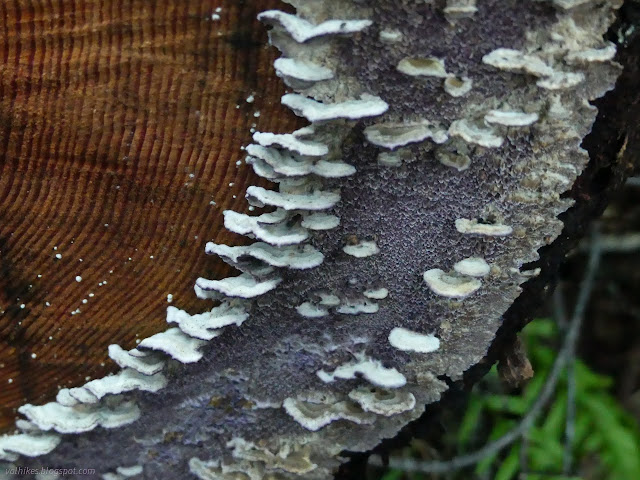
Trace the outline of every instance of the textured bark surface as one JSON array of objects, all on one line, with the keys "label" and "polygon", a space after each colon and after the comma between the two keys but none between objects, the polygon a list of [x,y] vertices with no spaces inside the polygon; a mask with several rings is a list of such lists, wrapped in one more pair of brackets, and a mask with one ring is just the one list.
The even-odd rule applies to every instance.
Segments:
[{"label": "textured bark surface", "polygon": [[[112,371],[117,366],[106,357],[107,345],[119,342],[124,348],[165,328],[166,295],[171,294],[182,309],[203,310],[209,304],[192,295],[196,276],[225,277],[232,271],[220,259],[203,256],[204,242],[247,243],[222,227],[222,209],[247,210],[243,192],[249,184],[264,184],[247,165],[235,165],[245,157],[241,147],[249,142],[252,125],[263,131],[290,131],[303,122],[279,104],[284,85],[271,71],[276,52],[267,46],[266,31],[255,18],[260,11],[277,6],[274,0],[247,1],[99,0],[9,0],[0,3],[0,432],[14,424],[15,408],[27,402],[44,403],[54,398],[59,386],[74,386]],[[226,10],[218,19],[211,17],[220,5]]]},{"label": "textured bark surface", "polygon": [[339,470],[335,480],[354,480],[365,478],[367,467],[367,458],[374,452],[384,458],[393,450],[406,446],[412,438],[426,438],[438,444],[443,434],[439,421],[443,410],[454,410],[464,408],[467,393],[488,371],[496,361],[501,361],[511,350],[514,342],[519,342],[516,335],[527,323],[535,318],[554,290],[560,268],[565,261],[567,253],[583,238],[592,222],[602,214],[610,200],[622,187],[627,177],[640,169],[640,101],[640,36],[640,1],[627,1],[619,11],[617,19],[605,37],[616,44],[618,49],[616,59],[624,68],[613,90],[593,102],[599,112],[591,133],[585,139],[582,145],[589,153],[590,163],[566,196],[575,200],[575,205],[559,217],[564,223],[562,234],[550,245],[540,249],[540,260],[530,264],[531,268],[541,268],[541,274],[524,285],[522,294],[505,314],[504,323],[485,358],[466,372],[463,381],[453,384],[440,402],[427,406],[425,413],[417,420],[406,427],[395,437],[382,442],[374,451],[364,454],[344,453],[351,458]]},{"label": "textured bark surface", "polygon": [[[455,24],[446,10],[458,2],[416,6],[414,2],[350,2],[327,0],[295,3],[301,17],[321,26],[316,28],[300,19],[271,13],[272,40],[290,62],[297,94],[282,100],[316,125],[268,150],[254,144],[253,169],[279,183],[279,192],[253,189],[249,201],[280,207],[256,236],[278,248],[233,251],[213,245],[228,262],[247,272],[241,279],[218,283],[199,279],[200,295],[227,295],[223,306],[243,311],[243,321],[224,323],[219,309],[206,318],[214,325],[227,324],[209,338],[218,337],[205,349],[202,330],[194,332],[193,325],[202,319],[182,313],[172,340],[164,340],[164,351],[173,358],[159,374],[135,370],[146,376],[135,393],[111,377],[67,395],[44,407],[28,405],[20,411],[34,422],[20,424],[30,442],[45,442],[47,456],[31,461],[63,466],[93,465],[111,474],[122,467],[140,468],[146,478],[197,476],[204,478],[328,478],[339,463],[340,449],[367,450],[414,418],[452,382],[463,380],[463,372],[482,359],[501,324],[503,343],[518,322],[504,321],[506,310],[521,292],[519,286],[537,273],[529,269],[541,246],[550,244],[563,228],[557,216],[572,204],[561,196],[587,164],[587,155],[577,147],[590,128],[596,111],[586,103],[612,87],[619,68],[609,60],[612,46],[600,38],[612,20],[611,4],[586,5],[571,11],[566,1],[482,4],[474,19]],[[448,91],[435,58],[443,58],[451,75],[472,77],[473,89],[461,96]],[[442,270],[474,258],[487,268],[480,282],[469,269],[445,275]],[[120,309],[104,307],[131,328],[128,316],[139,295],[134,293]],[[418,79],[398,67],[408,57],[432,72]],[[141,270],[135,278],[121,277],[100,287],[150,284]],[[415,145],[388,153],[398,136],[419,134]],[[418,347],[392,340],[392,332],[420,336]],[[188,282],[173,269],[162,272],[168,286]],[[182,197],[181,181],[174,180],[166,198]],[[7,437],[7,458],[23,450]],[[203,309],[180,298],[178,306],[197,313]],[[466,221],[479,220],[479,230],[471,231],[457,224]],[[91,388],[108,388],[105,400],[92,397]],[[437,48],[421,33],[427,27],[440,42]],[[259,130],[284,131],[284,124],[258,126]],[[225,178],[218,193],[227,200],[230,194]],[[244,230],[247,220],[236,219],[229,228]],[[281,247],[285,236],[290,244],[310,241],[303,247]],[[507,46],[522,51],[503,56],[500,49]],[[190,223],[178,212],[176,226]],[[192,272],[212,279],[216,271]],[[372,128],[388,139],[371,139]],[[206,158],[203,169],[221,165]],[[129,409],[122,419],[112,410]],[[227,173],[236,165],[225,157]],[[270,119],[281,120],[276,110],[268,113]],[[336,217],[314,213],[328,209]],[[221,144],[213,135],[212,150]]]}]

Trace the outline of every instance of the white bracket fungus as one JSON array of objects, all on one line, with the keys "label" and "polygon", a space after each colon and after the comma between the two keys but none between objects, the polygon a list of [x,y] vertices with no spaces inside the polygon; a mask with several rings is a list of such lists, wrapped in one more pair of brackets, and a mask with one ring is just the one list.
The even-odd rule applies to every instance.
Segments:
[{"label": "white bracket fungus", "polygon": [[136,350],[134,354],[121,348],[119,345],[113,344],[108,347],[109,357],[122,368],[131,368],[145,375],[154,375],[163,369],[165,362],[159,357],[148,352],[143,352]]},{"label": "white bracket fungus", "polygon": [[352,165],[338,161],[319,160],[312,168],[311,173],[326,178],[340,178],[350,176],[356,173],[356,169]]},{"label": "white bracket fungus", "polygon": [[485,64],[490,65],[496,68],[511,71],[523,71],[532,75],[540,77],[547,77],[554,74],[554,70],[542,60],[536,56],[525,54],[518,50],[503,48],[499,48],[483,56],[482,60]]},{"label": "white bracket fungus", "polygon": [[262,464],[258,463],[243,462],[228,464],[222,464],[216,460],[203,461],[196,457],[189,458],[189,471],[199,479],[204,480],[276,480],[271,476],[265,476],[265,472]]},{"label": "white bracket fungus", "polygon": [[537,113],[528,113],[516,111],[511,111],[491,110],[484,116],[484,120],[488,123],[497,124],[510,127],[522,127],[531,125],[540,119]]},{"label": "white bracket fungus", "polygon": [[451,136],[458,136],[467,142],[479,145],[488,148],[499,148],[503,143],[504,139],[496,134],[492,129],[481,128],[470,123],[465,119],[460,119],[453,122],[450,126],[448,131]]},{"label": "white bracket fungus", "polygon": [[59,390],[56,396],[56,402],[64,406],[70,406],[68,407],[74,406],[82,402],[80,402],[70,394],[70,389],[64,388]]},{"label": "white bracket fungus", "polygon": [[333,403],[317,403],[291,398],[286,398],[283,403],[283,408],[295,421],[308,430],[312,431],[316,431],[337,420],[345,420],[360,424],[372,424],[376,418],[371,414],[363,412],[361,408],[356,405],[346,401],[340,401]]},{"label": "white bracket fungus", "polygon": [[568,10],[576,7],[590,2],[594,0],[552,0],[553,4],[565,10]]},{"label": "white bracket fungus", "polygon": [[466,18],[474,15],[478,10],[476,6],[476,0],[447,0],[446,6],[443,10],[443,12],[448,19],[455,19]]},{"label": "white bracket fungus", "polygon": [[77,387],[75,388],[68,389],[69,395],[80,403],[87,404],[94,404],[98,403],[99,397],[87,389],[83,387]]},{"label": "white bracket fungus", "polygon": [[143,467],[140,465],[132,465],[134,466],[124,467],[121,466],[116,468],[117,474],[124,478],[130,478],[139,475],[143,473]]},{"label": "white bracket fungus", "polygon": [[264,147],[260,145],[251,144],[245,149],[251,156],[246,159],[248,164],[252,164],[256,173],[261,177],[270,179],[275,181],[279,181],[279,175],[290,176],[301,176],[313,174],[327,178],[338,178],[353,175],[356,171],[354,167],[346,163],[337,161],[318,160],[297,157],[293,154],[282,153],[272,148]]},{"label": "white bracket fungus", "polygon": [[[314,142],[300,139],[300,130],[290,134],[277,134],[266,132],[255,132],[253,135],[253,140],[263,147],[269,147],[273,145],[277,145],[290,151],[298,153],[302,155],[317,157],[327,155],[329,151],[328,146],[322,143]],[[254,154],[248,150],[249,154]],[[302,130],[303,134],[306,131]]]},{"label": "white bracket fungus", "polygon": [[326,104],[298,94],[285,94],[282,98],[282,104],[290,108],[297,114],[306,118],[311,122],[316,122],[337,119],[341,118],[354,120],[381,115],[386,112],[388,108],[388,104],[378,97],[368,94],[363,94],[359,100],[348,100],[340,103]]},{"label": "white bracket fungus", "polygon": [[256,158],[248,155],[245,159],[246,164],[251,165],[256,175],[263,178],[270,180],[274,182],[278,182],[282,179],[282,175],[276,172],[273,167],[263,160],[259,158]]},{"label": "white bracket fungus", "polygon": [[254,462],[262,462],[268,470],[283,470],[290,473],[301,475],[308,473],[316,469],[317,465],[310,460],[311,450],[309,445],[298,446],[286,443],[274,454],[269,449],[261,447],[252,442],[239,438],[234,438],[225,445],[229,448],[233,448],[233,457],[239,459]]},{"label": "white bracket fungus", "polygon": [[41,406],[36,406],[28,404],[22,406],[17,410],[24,415],[39,428],[44,431],[54,430],[62,434],[79,433],[90,431],[99,426],[106,428],[115,428],[129,424],[138,419],[140,415],[139,407],[133,402],[122,402],[111,405],[100,404],[96,405],[82,405],[71,407],[61,405],[56,402],[51,402]]},{"label": "white bracket fungus", "polygon": [[204,340],[210,340],[216,337],[221,333],[220,329],[227,326],[232,325],[240,326],[249,316],[247,312],[241,307],[232,307],[227,303],[223,303],[219,306],[215,307],[210,311],[201,314],[191,315],[184,311],[172,306],[167,307],[167,323],[177,323],[180,329],[186,334],[192,337]]},{"label": "white bracket fungus", "polygon": [[398,152],[381,152],[377,158],[377,163],[382,166],[389,167],[397,167],[401,166],[403,161],[404,155]]},{"label": "white bracket fungus", "polygon": [[458,298],[464,298],[476,292],[482,286],[481,281],[475,278],[471,278],[457,274],[448,274],[440,269],[431,269],[423,273],[424,280],[432,291],[437,294],[445,297]]},{"label": "white bracket fungus", "polygon": [[332,79],[335,75],[331,69],[313,63],[308,61],[291,58],[277,58],[274,63],[275,70],[279,76],[307,82],[315,82]]},{"label": "white bracket fungus", "polygon": [[266,214],[254,217],[245,214],[241,214],[230,210],[223,211],[225,227],[232,232],[257,238],[269,244],[278,246],[285,245],[298,244],[306,240],[310,236],[307,230],[296,225],[290,226],[284,223],[280,224],[271,224],[264,221]]},{"label": "white bracket fungus", "polygon": [[410,144],[420,142],[430,138],[436,143],[440,144],[445,142],[449,139],[446,131],[437,128],[429,121],[424,120],[416,122],[396,123],[385,123],[375,124],[365,128],[364,132],[365,136],[370,143],[389,149],[393,149]]},{"label": "white bracket fungus", "polygon": [[614,44],[608,42],[607,46],[599,49],[595,48],[569,52],[565,57],[565,61],[570,64],[579,63],[602,62],[613,60],[616,53],[616,48]]},{"label": "white bracket fungus", "polygon": [[345,245],[342,250],[347,254],[354,257],[359,258],[363,258],[378,254],[380,250],[375,241],[361,241],[357,243],[350,245]]},{"label": "white bracket fungus", "polygon": [[336,307],[336,312],[340,314],[352,315],[367,314],[371,314],[379,312],[379,305],[376,303],[364,300],[362,301],[351,301],[341,305],[337,309]]},{"label": "white bracket fungus", "polygon": [[482,258],[478,257],[468,257],[454,264],[453,269],[457,272],[461,274],[476,277],[483,277],[487,275],[490,271],[490,267],[488,263]]},{"label": "white bracket fungus", "polygon": [[461,78],[451,75],[444,79],[443,85],[445,92],[454,97],[461,97],[465,95],[471,91],[473,83],[471,79],[464,77]]},{"label": "white bracket fungus", "polygon": [[207,242],[205,249],[206,254],[217,255],[228,261],[232,264],[238,263],[242,257],[251,257],[275,267],[297,269],[307,269],[316,267],[323,263],[324,256],[322,253],[310,245],[298,246],[289,246],[275,247],[262,242],[257,242],[247,246],[238,246],[232,247],[222,244],[216,244],[212,242]]},{"label": "white bracket fungus", "polygon": [[471,162],[470,158],[467,154],[461,153],[450,152],[445,150],[437,150],[436,153],[436,159],[442,164],[448,167],[454,168],[459,172],[463,171],[469,168]]},{"label": "white bracket fungus", "polygon": [[408,351],[420,353],[430,353],[438,350],[440,346],[440,342],[438,338],[433,335],[427,334],[423,334],[401,327],[396,327],[391,330],[388,337],[389,342],[393,347],[403,351]]},{"label": "white bracket fungus", "polygon": [[[247,163],[254,165],[254,170],[261,176],[271,179],[277,179],[278,175],[293,176],[299,176],[311,174],[314,165],[314,161],[307,157],[299,157],[293,154],[286,152],[281,152],[273,148],[264,147],[259,145],[252,144],[246,147],[247,153],[252,156],[246,159]],[[255,170],[258,166],[261,171]]]},{"label": "white bracket fungus", "polygon": [[262,187],[251,186],[246,189],[246,195],[251,203],[261,207],[265,205],[269,205],[282,208],[286,210],[324,210],[333,207],[340,199],[340,194],[335,192],[327,191],[314,191],[309,193],[299,194],[285,193],[268,190]]},{"label": "white bracket fungus", "polygon": [[446,71],[444,63],[444,60],[434,57],[408,57],[401,60],[396,67],[398,71],[404,74],[412,76],[425,76],[445,78],[449,75]]},{"label": "white bracket fungus", "polygon": [[34,457],[47,454],[56,448],[61,439],[60,436],[53,434],[17,434],[15,435],[6,435],[0,436],[0,460],[13,461],[17,460],[17,455],[24,455],[30,457]]},{"label": "white bracket fungus", "polygon": [[306,318],[320,318],[328,315],[328,310],[322,306],[316,305],[310,302],[304,302],[296,307],[296,311],[302,316]]},{"label": "white bracket fungus", "polygon": [[415,407],[416,403],[415,397],[412,393],[395,390],[390,391],[374,388],[361,387],[351,391],[348,395],[350,399],[358,403],[365,412],[370,412],[378,415],[391,416],[411,410]]},{"label": "white bracket fungus", "polygon": [[580,72],[576,73],[570,72],[554,72],[554,74],[546,78],[541,79],[536,82],[536,86],[550,90],[557,90],[573,88],[585,80],[584,74]]},{"label": "white bracket fungus", "polygon": [[221,280],[210,280],[199,277],[196,281],[196,294],[200,299],[215,298],[220,294],[228,297],[249,298],[253,298],[261,295],[275,288],[280,282],[281,278],[274,278],[261,281],[248,274],[242,274],[236,277],[228,277]]},{"label": "white bracket fungus", "polygon": [[388,289],[384,288],[372,289],[367,290],[362,294],[366,297],[370,299],[379,299],[377,300],[383,299],[387,297],[389,293]]},{"label": "white bracket fungus", "polygon": [[337,367],[332,373],[328,373],[323,370],[317,372],[318,377],[325,383],[330,383],[338,379],[353,379],[360,375],[372,384],[380,387],[389,388],[400,388],[406,384],[406,378],[399,371],[394,368],[385,368],[380,361],[365,357],[361,358],[349,363]]},{"label": "white bracket fungus", "polygon": [[456,219],[455,224],[457,231],[463,234],[472,234],[488,236],[510,236],[513,231],[511,226],[500,224],[491,224],[481,223],[476,219],[466,219],[462,218],[460,219]]},{"label": "white bracket fungus", "polygon": [[381,41],[388,43],[396,43],[402,40],[403,36],[402,32],[396,29],[384,29],[379,32],[379,37]]},{"label": "white bracket fungus", "polygon": [[320,299],[319,303],[320,305],[332,307],[333,306],[338,306],[340,303],[340,298],[337,296],[333,294],[324,292],[320,292],[316,294]]},{"label": "white bracket fungus", "polygon": [[202,340],[193,338],[185,334],[178,328],[170,328],[165,331],[154,335],[143,340],[138,346],[164,352],[181,363],[191,363],[196,362],[202,358],[202,353],[198,350],[207,343]]},{"label": "white bracket fungus", "polygon": [[296,42],[303,43],[311,39],[327,35],[346,34],[360,32],[371,25],[373,21],[367,20],[339,20],[335,19],[326,21],[319,24],[315,25],[297,16],[280,11],[274,10],[270,10],[262,12],[258,15],[258,19],[273,24],[279,24]]},{"label": "white bracket fungus", "polygon": [[323,213],[313,213],[304,215],[301,224],[302,227],[311,230],[318,231],[329,230],[337,227],[340,222],[340,218],[334,215]]},{"label": "white bracket fungus", "polygon": [[16,419],[16,427],[20,430],[25,433],[41,433],[41,431],[36,425],[29,421],[24,419],[20,418]]}]

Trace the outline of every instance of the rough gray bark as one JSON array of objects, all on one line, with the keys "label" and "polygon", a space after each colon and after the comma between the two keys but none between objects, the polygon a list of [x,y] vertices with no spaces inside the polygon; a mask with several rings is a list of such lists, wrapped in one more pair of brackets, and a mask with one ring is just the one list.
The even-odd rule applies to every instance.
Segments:
[{"label": "rough gray bark", "polygon": [[[25,440],[58,448],[31,462],[68,468],[91,465],[112,478],[127,477],[126,467],[142,466],[138,476],[156,478],[329,478],[338,465],[340,451],[366,451],[416,418],[471,367],[483,361],[500,326],[514,332],[520,320],[507,311],[522,292],[520,285],[540,273],[528,264],[537,260],[540,247],[551,244],[564,227],[558,216],[574,203],[564,197],[590,160],[580,144],[591,129],[597,110],[588,103],[612,88],[621,67],[611,59],[616,50],[602,39],[619,4],[561,0],[550,2],[373,2],[316,1],[294,3],[300,16],[318,26],[300,25],[296,18],[268,13],[263,19],[274,25],[271,40],[287,57],[302,63],[280,65],[279,71],[302,96],[285,96],[283,101],[312,122],[314,129],[287,138],[259,137],[248,153],[257,172],[279,183],[279,195],[258,189],[248,190],[249,202],[279,207],[258,226],[228,214],[228,227],[278,246],[237,250],[209,247],[246,273],[241,283],[198,281],[197,294],[222,301],[230,310],[195,318],[173,309],[169,316],[181,329],[146,343],[147,349],[170,354],[162,374],[147,366],[164,360],[163,353],[133,370],[143,370],[135,391],[114,396],[123,385],[109,380],[58,398],[67,406],[27,407],[21,410],[31,422],[20,426],[30,432]],[[113,410],[125,405],[133,422],[119,428],[98,428],[73,435],[42,434],[40,430],[70,433],[93,414],[89,427],[116,425]],[[0,454],[30,453],[5,439]],[[322,23],[331,19],[363,21]]]}]

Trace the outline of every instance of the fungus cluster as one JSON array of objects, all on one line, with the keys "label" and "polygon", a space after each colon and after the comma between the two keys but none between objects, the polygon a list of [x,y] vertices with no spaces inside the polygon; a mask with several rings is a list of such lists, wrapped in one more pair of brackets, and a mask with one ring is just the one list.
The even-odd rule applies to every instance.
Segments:
[{"label": "fungus cluster", "polygon": [[[283,96],[281,103],[313,124],[289,134],[256,132],[245,152],[256,174],[276,184],[273,188],[250,186],[245,193],[250,205],[272,210],[255,216],[225,210],[225,228],[256,241],[247,247],[207,243],[206,253],[218,256],[241,272],[238,276],[216,280],[197,278],[195,295],[216,302],[211,311],[193,315],[170,305],[166,313],[170,329],[142,340],[134,350],[111,346],[108,355],[122,368],[120,373],[61,391],[54,403],[21,406],[20,434],[0,437],[0,460],[15,461],[18,455],[49,455],[47,463],[63,462],[54,450],[66,434],[95,431],[76,459],[99,457],[100,442],[126,449],[126,460],[105,458],[104,479],[139,475],[253,480],[283,478],[328,479],[342,450],[364,451],[420,415],[425,404],[436,401],[447,387],[437,376],[456,380],[485,354],[507,308],[520,293],[520,284],[537,273],[520,268],[537,258],[537,249],[559,234],[562,225],[556,216],[571,205],[562,196],[588,161],[579,141],[590,130],[596,111],[586,103],[611,88],[618,72],[611,46],[601,39],[617,3],[597,7],[585,1],[554,0],[555,11],[539,8],[539,2],[507,2],[482,4],[469,0],[448,0],[444,9],[417,10],[416,2],[379,1],[375,8],[355,0],[293,1],[297,15],[272,10],[261,13],[260,19],[273,27],[269,39],[283,52],[274,69],[294,91]],[[477,24],[491,19],[498,36],[479,42]],[[445,39],[436,55],[427,31]],[[459,58],[460,42],[469,53]],[[445,63],[461,70],[447,73]],[[471,334],[457,336],[458,327]]]}]

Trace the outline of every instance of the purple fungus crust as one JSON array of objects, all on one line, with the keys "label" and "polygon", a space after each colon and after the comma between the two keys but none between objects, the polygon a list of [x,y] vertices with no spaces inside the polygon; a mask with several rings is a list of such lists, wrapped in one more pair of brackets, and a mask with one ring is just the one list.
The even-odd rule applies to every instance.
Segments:
[{"label": "purple fungus crust", "polygon": [[[127,368],[132,381],[102,381],[99,400],[87,405],[78,394],[64,406],[22,406],[29,436],[0,438],[0,459],[10,463],[25,452],[24,439],[36,438],[42,457],[20,463],[68,467],[93,465],[104,478],[167,478],[328,479],[339,465],[341,450],[367,451],[423,413],[425,405],[437,401],[447,388],[443,378],[455,380],[484,357],[507,310],[521,292],[521,284],[532,276],[522,266],[538,259],[538,249],[556,239],[563,226],[557,217],[573,203],[564,197],[589,160],[579,144],[592,127],[597,111],[588,103],[613,87],[620,70],[603,38],[620,2],[481,2],[460,14],[459,2],[292,0],[297,16],[271,11],[261,17],[271,26],[271,43],[283,52],[280,73],[297,80],[282,102],[314,125],[293,137],[258,135],[250,151],[262,152],[271,168],[256,168],[277,184],[272,190],[250,186],[246,197],[255,207],[274,206],[276,211],[253,218],[225,212],[228,228],[265,243],[233,250],[210,244],[209,253],[221,255],[244,271],[240,276],[222,280],[198,279],[197,295],[220,302],[205,318],[170,310],[171,322],[181,325],[143,341],[130,355],[140,358],[153,352],[154,365],[162,365],[163,373],[113,347],[113,353]],[[442,75],[414,75],[396,67],[405,59],[442,59]],[[405,142],[406,128],[428,122],[449,135],[418,135]],[[439,347],[398,347],[398,332],[429,339]],[[402,162],[392,168],[376,160],[381,153],[403,145]],[[464,95],[453,95],[443,84],[443,77],[469,81]],[[438,158],[456,151],[467,157],[463,168],[450,168]],[[393,125],[376,144],[365,138],[375,125]],[[473,285],[462,295],[446,294],[461,285]],[[365,395],[366,388],[383,389],[375,395]],[[46,415],[64,409],[55,421]],[[355,168],[343,176],[344,163]],[[232,311],[234,322],[224,320]]]}]

